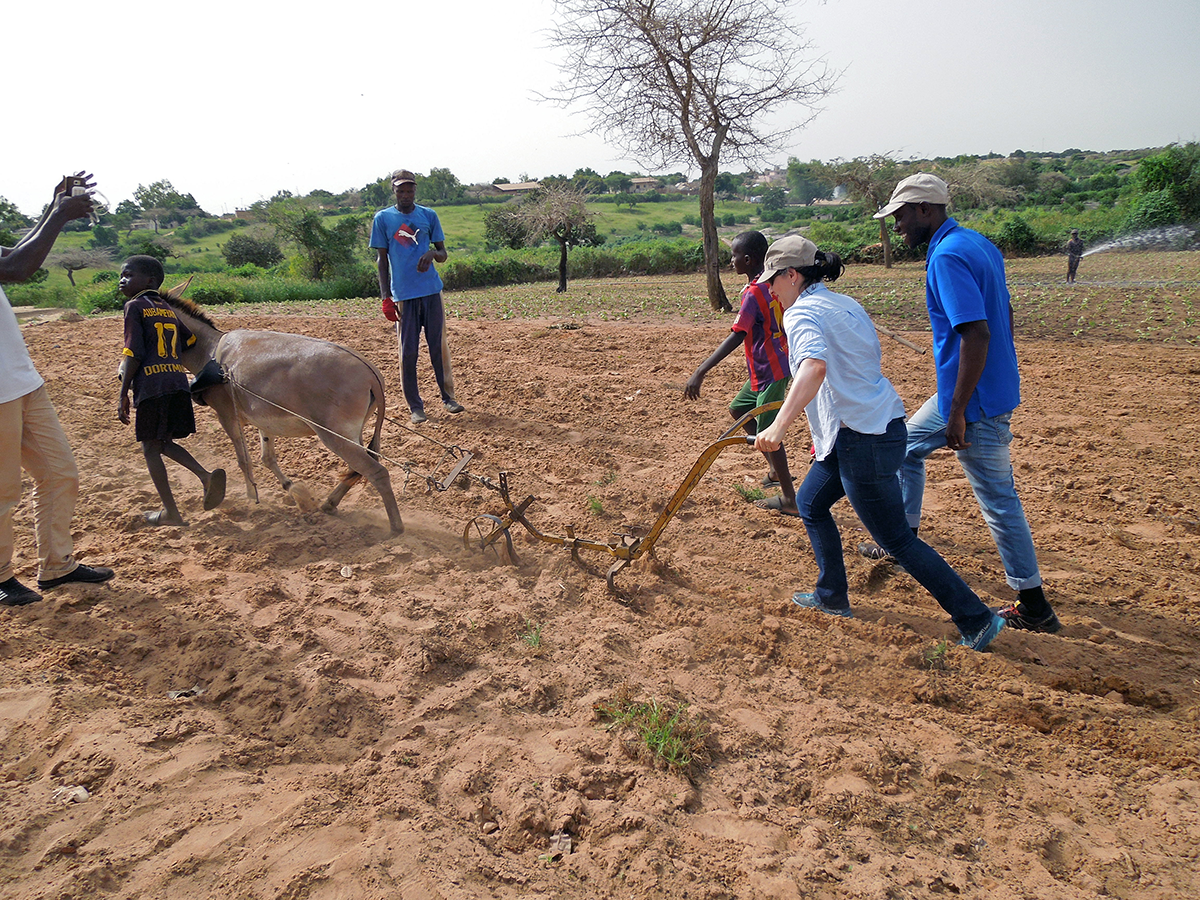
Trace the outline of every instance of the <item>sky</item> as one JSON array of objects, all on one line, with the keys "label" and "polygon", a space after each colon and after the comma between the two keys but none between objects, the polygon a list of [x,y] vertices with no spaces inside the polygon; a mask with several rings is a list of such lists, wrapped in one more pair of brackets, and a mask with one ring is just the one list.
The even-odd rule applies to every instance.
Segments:
[{"label": "sky", "polygon": [[[39,213],[63,173],[90,170],[113,207],[141,185],[166,179],[212,214],[223,214],[286,190],[300,196],[318,188],[336,192],[363,186],[395,169],[449,168],[463,183],[569,174],[580,168],[653,174],[590,133],[588,118],[537,99],[561,78],[546,36],[555,16],[554,0],[442,0],[413,4],[358,2],[292,6],[252,0],[206,0],[197,4],[112,0],[101,3],[8,1],[2,14],[5,134],[0,141],[0,194],[31,216]],[[1200,140],[1200,4],[1195,0],[1004,0],[791,0],[787,11],[840,81],[815,120],[801,128],[807,110],[781,109],[777,124],[791,128],[786,144],[759,168],[786,164],[787,158],[832,160],[887,152],[905,158],[1034,151],[1133,149]]]}]

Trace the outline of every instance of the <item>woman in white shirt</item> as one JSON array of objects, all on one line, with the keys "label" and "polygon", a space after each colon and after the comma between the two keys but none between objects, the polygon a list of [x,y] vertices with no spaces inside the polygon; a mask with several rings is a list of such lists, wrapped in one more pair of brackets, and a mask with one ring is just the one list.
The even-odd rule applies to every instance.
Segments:
[{"label": "woman in white shirt", "polygon": [[990,610],[933,548],[921,541],[907,523],[897,474],[907,449],[903,402],[881,371],[881,350],[873,324],[861,305],[850,297],[831,292],[824,282],[836,280],[845,269],[838,255],[821,251],[805,237],[794,235],[782,238],[770,246],[760,281],[769,284],[772,296],[782,304],[793,383],[775,422],[756,437],[756,448],[768,452],[781,444],[788,428],[803,409],[808,418],[816,457],[797,493],[797,505],[817,558],[819,573],[814,593],[798,592],[791,598],[796,605],[850,618],[851,614],[841,538],[830,508],[845,496],[875,541],[887,550],[910,575],[926,588],[949,614],[962,635],[960,645],[982,652],[1004,627],[1004,620]]}]

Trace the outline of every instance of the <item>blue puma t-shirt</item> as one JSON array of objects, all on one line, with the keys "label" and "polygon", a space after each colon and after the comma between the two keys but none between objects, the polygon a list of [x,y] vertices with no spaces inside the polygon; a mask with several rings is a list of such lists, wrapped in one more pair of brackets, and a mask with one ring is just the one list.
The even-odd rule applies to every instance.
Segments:
[{"label": "blue puma t-shirt", "polygon": [[442,291],[443,283],[433,264],[424,272],[418,272],[417,263],[421,256],[430,249],[431,244],[444,241],[444,235],[436,211],[416,204],[411,213],[403,213],[394,205],[376,212],[373,222],[370,245],[372,249],[387,250],[393,300],[402,301],[431,295]]}]

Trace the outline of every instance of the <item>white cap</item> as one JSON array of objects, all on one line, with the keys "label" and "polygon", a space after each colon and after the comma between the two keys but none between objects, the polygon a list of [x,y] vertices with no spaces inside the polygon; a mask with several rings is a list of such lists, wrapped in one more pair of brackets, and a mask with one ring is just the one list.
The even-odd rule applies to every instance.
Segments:
[{"label": "white cap", "polygon": [[874,214],[874,218],[881,219],[891,215],[904,204],[926,202],[931,204],[946,206],[950,200],[949,187],[940,177],[926,173],[919,173],[901,180],[896,187],[887,205]]}]

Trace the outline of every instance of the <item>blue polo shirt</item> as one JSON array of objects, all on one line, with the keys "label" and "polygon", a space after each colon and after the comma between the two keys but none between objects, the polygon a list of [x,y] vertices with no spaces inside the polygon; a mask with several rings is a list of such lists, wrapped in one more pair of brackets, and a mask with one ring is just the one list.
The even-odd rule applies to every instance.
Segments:
[{"label": "blue polo shirt", "polygon": [[936,367],[939,412],[948,421],[959,369],[961,338],[955,328],[965,323],[986,320],[990,333],[988,352],[983,374],[966,407],[965,421],[973,422],[1010,412],[1020,404],[1019,375],[1010,317],[1010,296],[1006,285],[1004,261],[998,249],[980,233],[961,227],[954,219],[948,218],[930,240],[927,256],[927,305],[933,336],[933,349]]},{"label": "blue polo shirt", "polygon": [[439,218],[433,209],[418,205],[410,213],[403,213],[394,205],[376,213],[373,221],[370,248],[386,251],[388,255],[393,299],[397,302],[436,294],[442,290],[443,283],[433,264],[423,273],[417,271],[417,262],[433,243],[445,241]]}]

